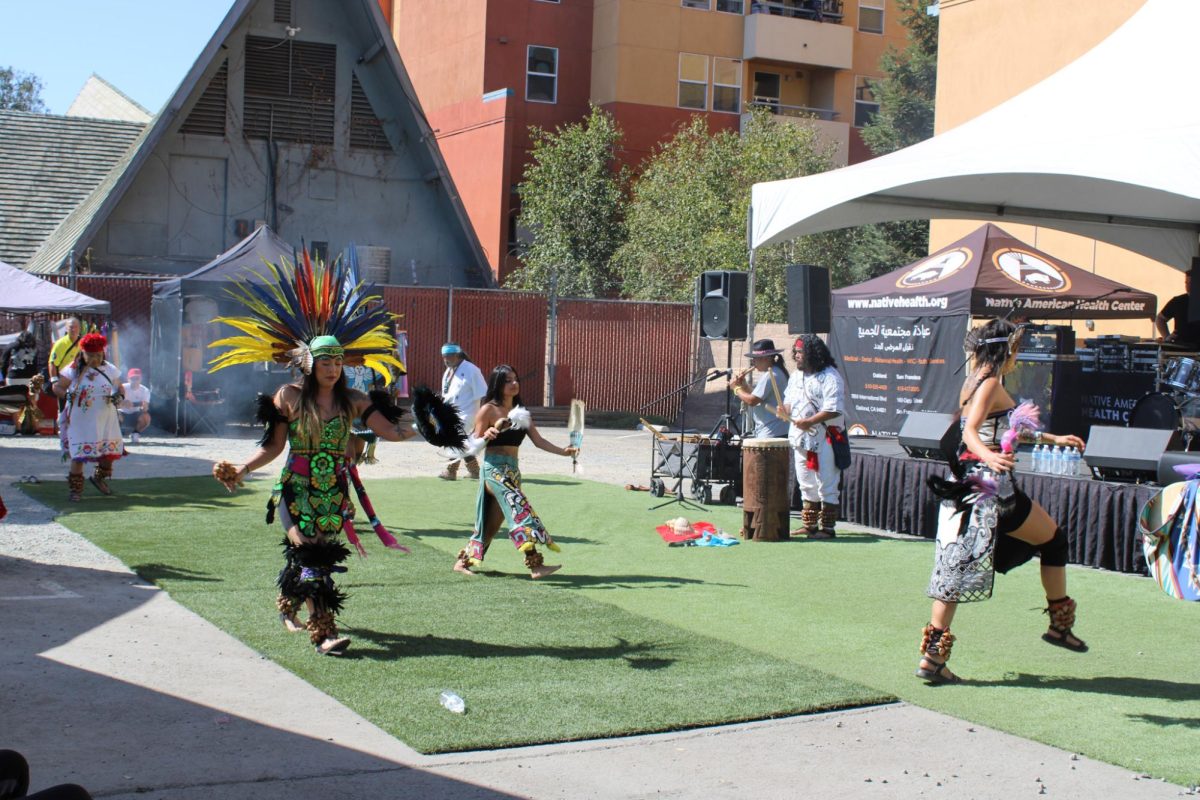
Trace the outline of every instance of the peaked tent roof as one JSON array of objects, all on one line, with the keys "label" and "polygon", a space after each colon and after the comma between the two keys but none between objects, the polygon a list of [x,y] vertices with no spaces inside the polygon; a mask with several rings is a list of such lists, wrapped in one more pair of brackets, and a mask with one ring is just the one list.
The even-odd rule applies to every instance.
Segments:
[{"label": "peaked tent roof", "polygon": [[40,278],[6,263],[0,260],[0,284],[5,287],[0,296],[0,313],[28,314],[37,313],[83,313],[108,315],[111,310],[109,302],[98,300]]},{"label": "peaked tent roof", "polygon": [[832,293],[834,316],[893,316],[1002,315],[1019,305],[1019,315],[1027,319],[1114,318],[1154,317],[1157,297],[1069,264],[1028,245],[990,222],[925,258],[887,274]]},{"label": "peaked tent roof", "polygon": [[[1109,37],[1080,58],[1024,92],[960,126],[918,144],[863,163],[812,176],[754,185],[752,195],[751,246],[755,248],[820,231],[900,219],[953,218],[1022,222],[1045,225],[1112,243],[1182,270],[1189,269],[1200,229],[1200,104],[1179,102],[1177,76],[1200,75],[1200,50],[1193,41],[1200,24],[1200,4],[1192,0],[1147,0],[1146,4]],[[1170,109],[1170,115],[1133,113],[1112,99],[1136,97],[1139,109]]]},{"label": "peaked tent roof", "polygon": [[159,297],[185,295],[197,293],[210,293],[237,278],[254,280],[251,270],[264,271],[263,260],[278,264],[280,257],[293,260],[297,251],[267,226],[262,226],[209,263],[184,276],[155,283],[154,295]]},{"label": "peaked tent roof", "polygon": [[[24,267],[32,273],[58,272],[71,252],[94,237],[130,187],[142,167],[195,92],[210,64],[222,55],[225,41],[259,0],[236,0],[175,92],[121,159],[88,197],[59,225]],[[484,252],[436,142],[436,138],[420,104],[413,86],[377,0],[343,0],[345,15],[350,20],[357,11],[372,26],[377,38],[378,52],[373,47],[363,58],[382,56],[388,59],[412,110],[417,132],[415,148],[423,147],[458,219],[476,259],[476,265],[487,283],[493,280]]]},{"label": "peaked tent roof", "polygon": [[24,265],[54,230],[103,180],[110,171],[129,151],[131,145],[146,127],[144,123],[29,113],[0,109],[0,258],[16,265]]}]

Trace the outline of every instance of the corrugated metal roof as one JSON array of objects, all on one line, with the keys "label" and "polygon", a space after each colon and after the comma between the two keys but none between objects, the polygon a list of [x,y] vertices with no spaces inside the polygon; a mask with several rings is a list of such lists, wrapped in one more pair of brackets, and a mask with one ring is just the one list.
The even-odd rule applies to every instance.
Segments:
[{"label": "corrugated metal roof", "polygon": [[19,266],[24,265],[52,232],[101,182],[117,162],[130,151],[131,145],[146,127],[143,123],[48,115],[2,110],[0,114],[0,260]]}]

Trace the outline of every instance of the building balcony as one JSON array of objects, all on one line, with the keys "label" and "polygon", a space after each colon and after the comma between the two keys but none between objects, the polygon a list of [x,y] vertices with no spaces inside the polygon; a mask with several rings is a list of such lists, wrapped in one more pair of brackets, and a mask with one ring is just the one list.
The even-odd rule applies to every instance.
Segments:
[{"label": "building balcony", "polygon": [[[820,141],[832,147],[831,159],[835,167],[845,166],[849,160],[850,123],[837,121],[838,112],[830,109],[783,105],[769,98],[756,98],[747,105],[747,109],[754,107],[765,108],[779,116],[780,120],[790,124],[809,126],[815,130]],[[748,114],[742,116],[742,124],[745,125]]]},{"label": "building balcony", "polygon": [[[853,32],[849,27],[817,20],[815,16],[801,16],[802,7],[771,2],[756,2],[751,5],[751,13],[745,18],[743,56],[747,60],[762,60],[791,64],[846,69],[851,68],[853,51]],[[833,17],[821,17],[827,20]]]}]

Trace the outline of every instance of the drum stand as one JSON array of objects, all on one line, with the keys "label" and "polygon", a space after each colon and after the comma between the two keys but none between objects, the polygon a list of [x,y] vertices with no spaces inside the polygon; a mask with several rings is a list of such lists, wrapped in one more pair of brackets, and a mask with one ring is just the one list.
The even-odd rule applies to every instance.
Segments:
[{"label": "drum stand", "polygon": [[[664,502],[647,508],[653,510],[675,503],[698,510],[704,510],[702,506],[685,498],[683,490],[683,481],[686,476],[695,480],[694,457],[690,463],[686,453],[685,431],[686,407],[686,396],[689,388],[708,379],[707,369],[704,374],[649,402],[638,409],[639,413],[677,394],[683,394],[680,410],[678,440],[675,445],[679,462],[679,469],[674,487],[671,491],[672,497]],[[698,442],[694,447],[699,448]]]}]

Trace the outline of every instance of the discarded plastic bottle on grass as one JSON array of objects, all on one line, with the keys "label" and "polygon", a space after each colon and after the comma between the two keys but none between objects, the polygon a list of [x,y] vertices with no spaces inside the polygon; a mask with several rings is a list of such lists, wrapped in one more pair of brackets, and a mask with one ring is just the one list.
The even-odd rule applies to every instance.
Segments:
[{"label": "discarded plastic bottle on grass", "polygon": [[440,693],[439,698],[440,704],[445,708],[453,713],[462,714],[466,711],[465,701],[458,695],[452,691],[445,690]]}]

